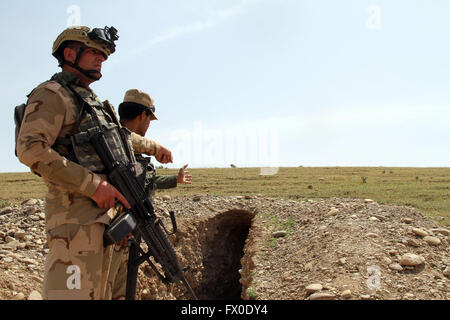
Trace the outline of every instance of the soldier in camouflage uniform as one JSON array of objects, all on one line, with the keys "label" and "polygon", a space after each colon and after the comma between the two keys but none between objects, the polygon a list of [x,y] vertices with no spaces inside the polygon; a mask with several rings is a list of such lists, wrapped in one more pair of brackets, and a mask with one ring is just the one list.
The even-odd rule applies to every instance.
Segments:
[{"label": "soldier in camouflage uniform", "polygon": [[[152,120],[158,120],[155,113],[154,99],[148,94],[142,91],[135,89],[130,89],[125,94],[123,102],[120,104],[118,109],[121,123],[132,132],[133,132],[149,144],[151,140],[144,138],[145,135]],[[192,177],[186,169],[188,165],[186,164],[179,170],[178,175],[158,176],[151,178],[150,185],[148,188],[150,199],[152,199],[156,189],[167,189],[176,187],[178,183],[185,184],[190,184]],[[138,152],[135,152],[136,160],[145,165],[147,160]],[[146,174],[150,176],[151,171]]]},{"label": "soldier in camouflage uniform", "polygon": [[[48,187],[46,198],[46,229],[49,251],[46,258],[43,291],[43,299],[104,299],[119,298],[123,290],[123,274],[111,262],[122,259],[124,255],[120,245],[103,247],[103,234],[105,227],[116,214],[116,199],[129,209],[128,201],[106,180],[106,173],[99,162],[98,156],[78,147],[72,138],[93,124],[93,115],[82,111],[86,103],[96,113],[101,123],[118,123],[114,109],[106,101],[102,103],[89,87],[91,83],[100,79],[102,63],[115,51],[114,41],[118,39],[115,28],[93,29],[80,26],[66,29],[58,37],[54,43],[52,53],[59,61],[62,71],[37,87],[29,94],[24,117],[17,140],[17,153],[19,160],[41,176]],[[170,151],[153,141],[144,141],[135,135],[130,135],[130,143],[136,151],[155,156],[162,164],[173,160]]]},{"label": "soldier in camouflage uniform", "polygon": [[[155,114],[154,99],[146,93],[136,89],[131,89],[126,92],[124,100],[119,106],[120,121],[124,127],[130,130],[135,140],[140,141],[142,146],[151,145],[153,141],[144,137],[148,129],[151,120],[158,120]],[[140,180],[148,193],[149,199],[153,202],[154,193],[156,189],[166,189],[176,187],[177,183],[190,184],[192,177],[186,169],[187,165],[183,166],[179,171],[178,175],[162,176],[154,176],[155,171],[150,162],[150,158],[144,157],[141,150],[135,148],[135,158],[142,166],[144,170],[141,175]],[[124,256],[121,259],[118,254],[112,263],[113,268],[119,269],[120,278],[115,278],[114,282],[116,289],[114,294],[122,298],[126,292],[126,276],[128,264],[128,255],[129,251],[127,247],[127,250],[123,251]],[[148,168],[152,168],[149,173]]]}]

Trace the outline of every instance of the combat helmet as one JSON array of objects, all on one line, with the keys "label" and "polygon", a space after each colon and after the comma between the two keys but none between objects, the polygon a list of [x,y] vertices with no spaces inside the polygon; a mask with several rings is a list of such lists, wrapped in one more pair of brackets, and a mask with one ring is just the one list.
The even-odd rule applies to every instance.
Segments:
[{"label": "combat helmet", "polygon": [[[71,65],[79,70],[89,76],[89,72],[78,67],[78,62],[84,50],[89,47],[94,48],[102,52],[106,60],[109,55],[115,52],[115,45],[114,41],[118,40],[117,30],[113,27],[97,28],[92,29],[86,26],[73,26],[65,29],[56,39],[53,44],[52,51],[52,55],[59,61],[59,65],[62,67],[64,63]],[[65,45],[69,41],[81,42],[82,46],[78,53],[75,63],[71,63],[64,60],[63,52]]]}]

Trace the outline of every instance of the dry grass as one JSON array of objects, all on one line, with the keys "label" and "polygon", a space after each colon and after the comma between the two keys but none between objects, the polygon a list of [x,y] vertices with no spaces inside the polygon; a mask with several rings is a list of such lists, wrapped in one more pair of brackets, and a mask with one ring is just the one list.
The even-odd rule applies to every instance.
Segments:
[{"label": "dry grass", "polygon": [[[441,225],[450,226],[450,168],[407,168],[367,167],[292,167],[290,168],[280,168],[277,174],[270,176],[260,175],[260,168],[230,168],[190,169],[193,179],[193,185],[179,185],[177,188],[157,191],[161,194],[178,195],[208,194],[219,195],[261,195],[301,201],[311,199],[336,197],[345,198],[369,198],[384,204],[412,206]],[[18,203],[29,198],[44,198],[46,188],[40,178],[30,173],[5,173],[0,175],[0,207],[10,204]],[[162,175],[176,174],[178,170],[168,169],[161,169],[157,172]]]}]

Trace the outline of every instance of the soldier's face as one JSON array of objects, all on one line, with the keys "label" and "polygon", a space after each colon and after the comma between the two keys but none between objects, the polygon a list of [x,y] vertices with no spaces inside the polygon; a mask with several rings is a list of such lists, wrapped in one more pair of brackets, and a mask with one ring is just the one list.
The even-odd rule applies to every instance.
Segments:
[{"label": "soldier's face", "polygon": [[105,60],[105,57],[104,57],[102,52],[96,49],[92,48],[87,48],[83,53],[79,61],[79,65],[82,69],[87,70],[95,70],[99,72],[100,73],[101,72],[102,64]]},{"label": "soldier's face", "polygon": [[142,136],[146,136],[145,135],[149,127],[151,119],[151,116],[145,114],[147,113],[143,112],[142,117],[140,121],[139,132],[136,132]]}]

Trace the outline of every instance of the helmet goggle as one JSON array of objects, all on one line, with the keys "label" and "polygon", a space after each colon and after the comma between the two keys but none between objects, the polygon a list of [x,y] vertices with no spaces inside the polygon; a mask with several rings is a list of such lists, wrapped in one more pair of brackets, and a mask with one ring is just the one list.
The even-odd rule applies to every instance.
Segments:
[{"label": "helmet goggle", "polygon": [[106,25],[103,29],[101,28],[95,28],[88,33],[88,37],[92,40],[96,42],[103,42],[107,45],[109,50],[110,50],[110,54],[115,52],[115,45],[114,41],[118,40],[120,38],[117,34],[117,30],[113,27],[106,27]]}]

